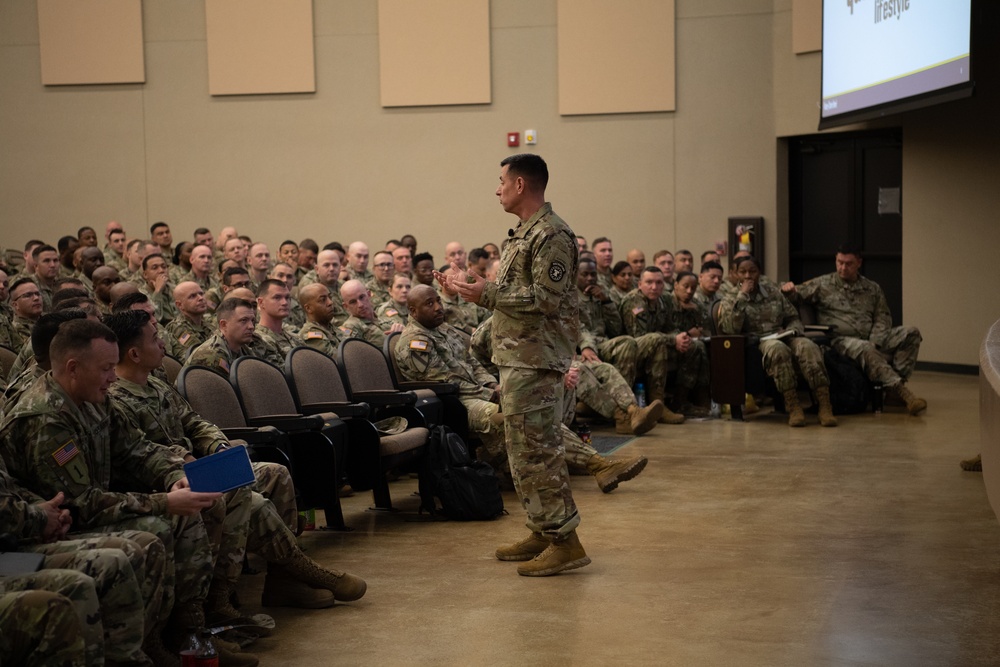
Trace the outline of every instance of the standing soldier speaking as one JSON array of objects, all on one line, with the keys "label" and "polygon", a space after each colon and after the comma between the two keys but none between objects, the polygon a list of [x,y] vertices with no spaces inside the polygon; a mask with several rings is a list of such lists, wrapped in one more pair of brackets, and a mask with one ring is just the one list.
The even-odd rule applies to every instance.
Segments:
[{"label": "standing soldier speaking", "polygon": [[574,231],[554,213],[544,194],[548,179],[547,164],[537,155],[523,154],[507,157],[501,162],[500,183],[496,192],[505,211],[518,216],[518,226],[510,231],[495,284],[452,264],[451,276],[435,275],[439,281],[447,281],[464,299],[493,310],[493,361],[500,371],[501,408],[504,417],[507,451],[515,486],[528,517],[529,536],[512,545],[500,547],[495,556],[504,561],[527,561],[517,568],[522,576],[546,576],[585,566],[591,562],[575,533],[580,520],[571,492],[560,429],[563,397],[563,378],[574,356],[579,326],[576,281],[578,254]]}]

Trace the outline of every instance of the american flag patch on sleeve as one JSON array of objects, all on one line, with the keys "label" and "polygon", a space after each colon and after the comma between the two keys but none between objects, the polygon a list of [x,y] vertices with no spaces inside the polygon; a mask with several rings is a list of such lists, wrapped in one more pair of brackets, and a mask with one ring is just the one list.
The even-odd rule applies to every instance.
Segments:
[{"label": "american flag patch on sleeve", "polygon": [[79,452],[74,440],[70,440],[52,454],[53,458],[60,467],[64,466],[77,455]]}]

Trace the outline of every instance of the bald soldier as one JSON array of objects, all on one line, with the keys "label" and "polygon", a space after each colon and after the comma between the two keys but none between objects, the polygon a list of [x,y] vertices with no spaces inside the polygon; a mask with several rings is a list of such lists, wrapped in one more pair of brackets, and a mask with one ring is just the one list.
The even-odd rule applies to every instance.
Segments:
[{"label": "bald soldier", "polygon": [[352,279],[344,283],[340,290],[341,299],[350,316],[340,327],[341,339],[361,338],[381,349],[384,343],[386,333],[402,331],[403,325],[398,322],[390,325],[384,332],[375,318],[374,308],[368,288],[360,281]]},{"label": "bald soldier", "polygon": [[299,331],[299,337],[305,345],[314,348],[332,358],[336,358],[339,344],[341,340],[340,330],[334,322],[335,309],[336,305],[331,296],[330,290],[320,283],[313,283],[299,289],[299,299],[306,317],[306,322]]},{"label": "bald soldier", "polygon": [[373,274],[368,270],[369,256],[369,249],[366,244],[360,241],[356,241],[349,244],[346,256],[346,270],[349,278],[359,280],[364,283],[373,278]]},{"label": "bald soldier", "polygon": [[[178,315],[165,328],[163,337],[167,353],[177,359],[183,361],[191,350],[205,342],[213,334],[213,328],[206,318],[208,306],[202,286],[195,281],[183,281],[172,292]],[[207,253],[208,249],[204,246],[197,247]]]}]

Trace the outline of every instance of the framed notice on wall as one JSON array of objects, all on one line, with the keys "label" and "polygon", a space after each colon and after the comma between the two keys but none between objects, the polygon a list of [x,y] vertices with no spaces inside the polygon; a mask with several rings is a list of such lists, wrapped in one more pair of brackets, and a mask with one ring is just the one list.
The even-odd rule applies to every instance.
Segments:
[{"label": "framed notice on wall", "polygon": [[729,249],[732,257],[741,252],[748,252],[757,260],[761,273],[765,273],[764,258],[764,234],[763,229],[764,221],[763,217],[738,216],[728,218],[728,229]]}]

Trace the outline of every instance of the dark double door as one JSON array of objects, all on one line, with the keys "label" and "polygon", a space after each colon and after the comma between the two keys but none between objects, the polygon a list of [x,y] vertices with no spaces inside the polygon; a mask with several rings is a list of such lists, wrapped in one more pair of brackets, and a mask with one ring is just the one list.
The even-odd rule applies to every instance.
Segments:
[{"label": "dark double door", "polygon": [[790,198],[789,237],[790,279],[797,284],[815,276],[834,271],[834,257],[838,246],[850,242],[860,247],[864,255],[862,274],[880,284],[885,293],[895,324],[902,322],[902,214],[901,210],[902,136],[899,129],[873,132],[800,137],[789,140],[789,194]]}]

